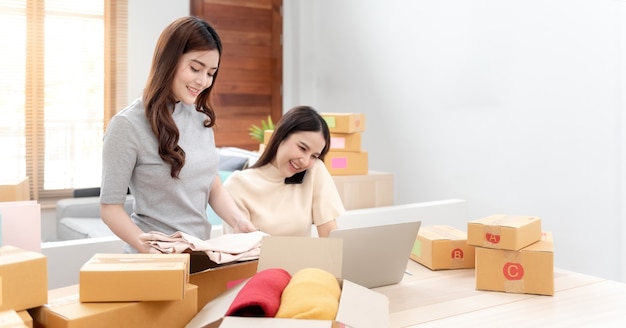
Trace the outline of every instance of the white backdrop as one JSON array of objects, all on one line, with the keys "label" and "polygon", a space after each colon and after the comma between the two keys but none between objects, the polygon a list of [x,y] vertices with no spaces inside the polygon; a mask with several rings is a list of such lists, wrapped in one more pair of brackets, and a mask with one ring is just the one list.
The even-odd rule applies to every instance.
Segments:
[{"label": "white backdrop", "polygon": [[370,154],[370,168],[396,173],[396,203],[459,198],[468,200],[468,220],[499,213],[541,216],[544,230],[554,232],[556,264],[561,267],[607,278],[626,281],[624,266],[624,191],[624,78],[624,2],[612,0],[471,0],[426,1],[402,0],[313,0],[285,1],[285,108],[300,104],[313,105],[322,111],[363,112],[368,117],[362,145]]},{"label": "white backdrop", "polygon": [[[312,105],[322,111],[361,112],[367,115],[367,129],[363,136],[363,149],[369,152],[370,168],[395,173],[397,204],[457,198],[468,200],[468,220],[499,213],[541,216],[543,228],[554,233],[556,263],[559,267],[626,282],[626,227],[624,223],[626,183],[626,118],[623,114],[626,95],[624,91],[626,28],[622,23],[626,17],[625,1],[616,0],[315,0],[284,0],[284,108],[302,104]],[[163,27],[173,19],[190,13],[188,1],[156,0],[132,0],[130,4],[129,99],[140,94],[147,74],[155,42]]]}]

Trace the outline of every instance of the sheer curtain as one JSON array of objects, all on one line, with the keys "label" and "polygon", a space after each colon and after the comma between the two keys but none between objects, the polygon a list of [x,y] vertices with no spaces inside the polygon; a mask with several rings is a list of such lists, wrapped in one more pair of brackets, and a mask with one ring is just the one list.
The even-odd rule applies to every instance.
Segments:
[{"label": "sheer curtain", "polygon": [[74,188],[95,187],[100,184],[102,134],[109,118],[126,103],[127,0],[0,0],[0,46],[3,50],[0,54],[0,140],[3,150],[0,165],[0,181],[29,177],[32,199],[69,195]]}]

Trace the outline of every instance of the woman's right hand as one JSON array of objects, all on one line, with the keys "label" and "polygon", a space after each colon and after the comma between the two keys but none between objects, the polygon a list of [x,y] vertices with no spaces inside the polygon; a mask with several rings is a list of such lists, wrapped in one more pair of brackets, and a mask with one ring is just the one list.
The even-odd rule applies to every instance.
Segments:
[{"label": "woman's right hand", "polygon": [[253,232],[258,230],[249,220],[243,219],[239,219],[236,224],[233,228],[235,233],[242,233]]}]

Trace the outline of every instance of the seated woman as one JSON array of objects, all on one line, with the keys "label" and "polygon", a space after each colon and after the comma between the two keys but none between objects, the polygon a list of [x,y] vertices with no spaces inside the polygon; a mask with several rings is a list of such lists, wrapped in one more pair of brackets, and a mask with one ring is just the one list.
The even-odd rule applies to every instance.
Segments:
[{"label": "seated woman", "polygon": [[311,224],[315,224],[319,237],[327,237],[330,231],[337,228],[336,218],[345,211],[342,201],[332,178],[323,162],[324,156],[328,153],[330,146],[330,133],[326,121],[314,108],[300,105],[289,110],[278,122],[267,146],[261,156],[250,168],[235,172],[225,181],[224,186],[228,190],[239,207],[256,228],[271,235],[280,236],[311,236]]}]

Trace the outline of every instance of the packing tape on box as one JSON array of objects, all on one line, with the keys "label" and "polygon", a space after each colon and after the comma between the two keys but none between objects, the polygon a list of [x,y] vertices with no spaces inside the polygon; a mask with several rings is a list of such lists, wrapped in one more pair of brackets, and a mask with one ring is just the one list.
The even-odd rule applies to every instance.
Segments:
[{"label": "packing tape on box", "polygon": [[[426,234],[430,235],[432,239],[434,234],[438,237],[442,237],[450,240],[450,245],[452,249],[452,253],[450,255],[450,269],[465,268],[465,254],[462,254],[464,248],[467,247],[467,239],[458,239],[461,238],[455,231],[453,227],[443,225],[445,226],[429,226]],[[462,252],[456,255],[455,252]]]},{"label": "packing tape on box", "polygon": [[428,228],[430,228],[432,232],[442,237],[447,238],[454,241],[459,240],[459,235],[454,233],[455,232],[450,231],[451,228],[447,226],[432,226]]},{"label": "packing tape on box", "polygon": [[116,264],[139,265],[143,265],[148,264],[152,265],[156,264],[160,264],[159,268],[160,267],[173,267],[178,266],[182,263],[180,261],[176,261],[172,258],[161,257],[157,258],[143,258],[139,257],[133,258],[109,257],[95,257],[87,262],[91,265],[105,265]]},{"label": "packing tape on box", "polygon": [[71,304],[79,303],[79,294],[77,293],[75,294],[74,294],[55,299],[51,301],[48,302],[45,306],[52,308],[63,306]]},{"label": "packing tape on box", "polygon": [[[467,245],[466,240],[452,240],[451,243],[452,250],[452,254],[450,254],[450,269],[465,268],[465,254],[462,254],[463,250]],[[455,252],[462,252],[456,255]]]},{"label": "packing tape on box", "polygon": [[522,259],[521,253],[517,251],[513,251],[505,250],[504,252],[503,250],[504,264],[502,269],[502,273],[505,279],[504,286],[504,291],[514,293],[524,293],[525,289],[524,284],[524,265]]},{"label": "packing tape on box", "polygon": [[498,243],[500,242],[501,234],[501,225],[483,225],[483,246],[490,248],[499,248]]}]

